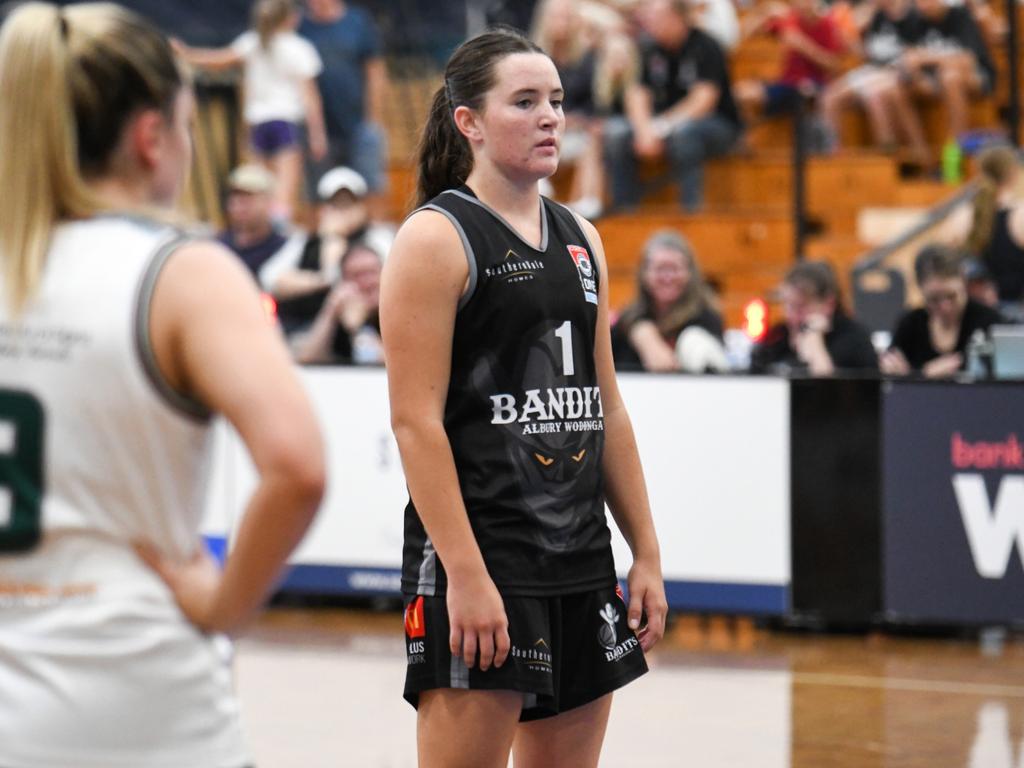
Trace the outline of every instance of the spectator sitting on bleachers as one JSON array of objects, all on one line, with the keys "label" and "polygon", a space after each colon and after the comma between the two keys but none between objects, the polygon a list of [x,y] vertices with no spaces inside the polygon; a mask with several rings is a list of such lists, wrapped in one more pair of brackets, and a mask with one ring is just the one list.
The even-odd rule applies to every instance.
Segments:
[{"label": "spectator sitting on bleachers", "polygon": [[999,312],[969,298],[963,267],[962,254],[947,245],[929,244],[921,250],[915,260],[915,277],[924,301],[924,306],[907,312],[898,322],[892,338],[891,348],[881,356],[881,370],[888,375],[907,375],[915,371],[931,379],[952,376],[966,367],[966,347],[976,331],[987,332],[992,325],[1002,321]]},{"label": "spectator sitting on bleachers", "polygon": [[317,231],[300,247],[267,264],[260,275],[264,288],[278,301],[278,316],[286,335],[306,329],[314,320],[339,277],[342,256],[357,242],[363,242],[376,252],[379,260],[386,256],[394,236],[393,227],[371,221],[367,203],[368,185],[361,175],[346,166],[329,170],[319,181],[317,190],[321,203],[317,212]]},{"label": "spectator sitting on bleachers", "polygon": [[771,82],[747,79],[736,84],[736,95],[747,116],[753,116],[759,113],[769,117],[795,112],[801,98],[815,96],[824,85],[840,69],[846,45],[845,39],[833,16],[815,0],[790,0],[789,4],[771,1],[756,9],[744,20],[743,29],[744,37],[762,33],[772,34],[778,38],[783,48],[782,70],[778,80]]},{"label": "spectator sitting on bleachers", "polygon": [[[637,276],[637,297],[620,315],[611,332],[614,361],[617,368],[627,370],[704,372],[708,368],[722,371],[725,367],[725,354],[722,346],[723,324],[703,279],[689,242],[675,230],[663,230],[652,235],[645,245]],[[698,342],[688,340],[692,336],[701,336]]]},{"label": "spectator sitting on bleachers", "polygon": [[303,124],[309,138],[310,152],[317,160],[325,156],[327,148],[322,106],[314,78],[322,71],[322,62],[313,46],[294,32],[300,18],[293,0],[259,0],[252,8],[252,29],[242,34],[228,47],[216,49],[191,48],[177,41],[175,45],[177,53],[192,65],[212,69],[223,69],[244,64],[244,118],[248,126],[251,149],[274,173],[277,179],[274,203],[274,216],[277,221],[289,222],[302,177],[301,133]]},{"label": "spectator sitting on bleachers", "polygon": [[687,0],[648,0],[641,8],[641,21],[648,38],[641,45],[642,82],[628,88],[625,99],[626,118],[611,118],[605,125],[605,159],[609,171],[612,201],[616,207],[637,205],[641,196],[637,172],[637,157],[653,159],[667,157],[675,180],[679,183],[681,204],[689,211],[700,209],[703,199],[703,165],[707,159],[724,154],[732,148],[741,134],[741,121],[733,98],[727,63],[721,47],[706,33],[693,25]]},{"label": "spectator sitting on bleachers", "polygon": [[387,190],[385,134],[381,126],[383,103],[387,82],[387,73],[376,24],[368,11],[341,0],[306,0],[304,17],[297,32],[311,42],[325,63],[317,82],[323,103],[328,145],[327,155],[321,159],[316,156],[311,145],[306,170],[309,198],[315,197],[311,184],[329,169],[340,165],[352,167],[364,177],[372,194],[379,194]]},{"label": "spectator sitting on bleachers", "polygon": [[940,99],[946,108],[948,123],[947,142],[955,142],[969,127],[969,102],[971,98],[991,94],[995,84],[995,68],[980,30],[968,7],[962,5],[952,6],[943,0],[915,0],[916,6],[924,21],[924,27],[919,43],[905,52],[900,61],[900,65],[916,94],[929,98]]},{"label": "spectator sitting on bleachers", "polygon": [[694,21],[696,25],[715,39],[726,53],[731,53],[737,46],[740,36],[740,24],[733,0],[692,0],[695,14]]},{"label": "spectator sitting on bleachers", "polygon": [[858,102],[865,110],[874,140],[883,151],[895,151],[902,137],[909,145],[909,162],[925,171],[933,170],[936,160],[928,146],[920,120],[901,77],[897,64],[905,50],[919,42],[925,24],[910,0],[878,0],[866,9],[875,8],[869,16],[865,16],[866,24],[861,35],[860,50],[865,60],[863,64],[847,72],[827,86],[821,96],[821,117],[832,149],[838,144],[838,128],[841,111]]},{"label": "spectator sitting on bleachers", "polygon": [[847,315],[841,306],[837,280],[831,265],[820,261],[807,261],[796,264],[788,272],[779,291],[785,320],[770,328],[764,339],[752,352],[750,370],[754,373],[808,373],[813,376],[829,376],[838,371],[874,372],[878,370],[878,361],[868,330]]},{"label": "spectator sitting on bleachers", "polygon": [[1013,147],[1000,146],[984,150],[976,160],[981,177],[973,203],[973,222],[964,247],[969,254],[981,260],[988,268],[997,283],[1000,302],[1007,304],[1005,314],[1020,317],[1021,303],[1024,298],[1024,202],[1020,201],[1018,186],[1021,178],[1020,161]]},{"label": "spectator sitting on bleachers", "polygon": [[238,167],[228,176],[225,206],[226,229],[217,236],[220,241],[239,256],[256,279],[262,284],[265,270],[268,264],[278,259],[286,260],[296,258],[301,250],[303,238],[298,235],[286,236],[276,229],[272,215],[275,180],[271,172],[261,165],[246,164]]},{"label": "spectator sitting on bleachers", "polygon": [[303,364],[314,363],[335,363],[378,364],[383,362],[383,349],[380,336],[379,301],[382,262],[379,254],[363,242],[354,241],[341,258],[340,267],[340,279],[331,289],[309,329],[293,339],[293,350],[296,361]]},{"label": "spectator sitting on bleachers", "polygon": [[594,84],[598,52],[598,42],[589,37],[580,12],[581,0],[541,0],[536,9],[530,38],[546,51],[556,65],[564,92],[562,107],[566,122],[561,144],[560,160],[563,165],[575,165],[568,204],[589,220],[601,214],[604,180],[600,141],[601,123],[595,116]]}]

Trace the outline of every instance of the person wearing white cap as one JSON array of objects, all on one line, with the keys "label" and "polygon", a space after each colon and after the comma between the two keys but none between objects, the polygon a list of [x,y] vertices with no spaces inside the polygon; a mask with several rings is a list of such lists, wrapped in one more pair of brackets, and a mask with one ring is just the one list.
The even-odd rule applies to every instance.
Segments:
[{"label": "person wearing white cap", "polygon": [[353,169],[343,166],[332,169],[322,176],[317,185],[319,200],[317,231],[307,238],[299,252],[288,251],[267,264],[260,274],[261,285],[277,299],[279,318],[285,331],[289,334],[307,329],[313,322],[331,290],[341,275],[342,257],[356,244],[364,244],[374,251],[381,262],[389,250],[393,235],[393,228],[371,221],[366,199],[369,192],[369,186],[363,176]]}]

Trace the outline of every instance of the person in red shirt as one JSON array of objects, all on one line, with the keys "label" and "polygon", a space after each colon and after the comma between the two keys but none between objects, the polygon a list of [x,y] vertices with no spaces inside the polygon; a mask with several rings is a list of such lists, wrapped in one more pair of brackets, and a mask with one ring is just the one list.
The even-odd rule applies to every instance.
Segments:
[{"label": "person in red shirt", "polygon": [[814,96],[840,68],[846,47],[845,37],[834,16],[814,0],[790,0],[789,3],[774,2],[766,4],[748,18],[744,24],[744,37],[760,34],[770,34],[778,38],[784,50],[780,77],[773,81],[748,80],[737,82],[736,95],[747,115],[759,113],[771,116],[793,112],[801,96]]}]

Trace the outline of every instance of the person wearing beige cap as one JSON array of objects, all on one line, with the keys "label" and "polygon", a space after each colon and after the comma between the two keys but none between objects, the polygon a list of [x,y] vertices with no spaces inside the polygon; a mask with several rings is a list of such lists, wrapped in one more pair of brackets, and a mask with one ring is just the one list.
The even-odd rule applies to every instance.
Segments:
[{"label": "person wearing beige cap", "polygon": [[274,228],[272,216],[273,194],[275,187],[275,178],[269,170],[259,164],[244,164],[234,169],[228,178],[225,205],[227,227],[217,238],[240,258],[255,278],[259,279],[261,270],[268,262],[278,256],[286,256],[290,251],[298,252],[302,244],[301,238],[287,237]]}]

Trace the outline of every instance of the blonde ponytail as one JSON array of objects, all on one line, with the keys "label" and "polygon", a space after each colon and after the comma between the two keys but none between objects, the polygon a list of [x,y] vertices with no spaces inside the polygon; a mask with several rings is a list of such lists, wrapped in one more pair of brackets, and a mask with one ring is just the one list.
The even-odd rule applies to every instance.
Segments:
[{"label": "blonde ponytail", "polygon": [[183,81],[167,41],[141,17],[115,4],[83,4],[61,9],[49,4],[31,1],[14,9],[0,30],[0,192],[0,254],[6,302],[17,315],[36,292],[42,279],[51,231],[59,220],[90,217],[104,207],[87,182],[106,173],[128,118],[140,108],[159,108],[169,117]]},{"label": "blonde ponytail", "polygon": [[966,251],[976,257],[982,257],[991,240],[994,223],[999,207],[999,195],[1005,185],[1012,179],[1018,160],[1015,150],[1011,147],[1000,145],[986,149],[979,154],[977,163],[980,173],[979,188],[973,202],[973,223],[965,244]]},{"label": "blonde ponytail", "polygon": [[14,12],[0,31],[0,103],[6,106],[0,111],[0,185],[0,250],[9,302],[16,313],[34,293],[40,282],[52,226],[62,217],[90,213],[89,194],[77,171],[75,131],[67,77],[68,58],[63,19],[57,7],[31,2]]}]

